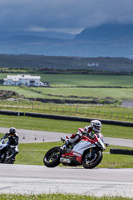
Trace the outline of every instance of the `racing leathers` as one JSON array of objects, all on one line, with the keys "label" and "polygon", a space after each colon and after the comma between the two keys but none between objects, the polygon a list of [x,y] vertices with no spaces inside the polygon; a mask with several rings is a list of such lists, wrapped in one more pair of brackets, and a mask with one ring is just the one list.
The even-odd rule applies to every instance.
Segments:
[{"label": "racing leathers", "polygon": [[10,146],[14,146],[15,147],[14,152],[12,159],[15,160],[15,157],[17,153],[18,155],[18,150],[19,138],[17,133],[14,133],[14,135],[9,134],[11,133],[6,133],[3,138],[0,139],[4,139],[8,138],[8,145],[5,149],[5,152]]},{"label": "racing leathers", "polygon": [[66,146],[67,146],[71,145],[72,147],[77,143],[78,143],[80,138],[84,135],[88,137],[93,140],[93,138],[94,140],[96,136],[102,140],[104,143],[103,139],[103,135],[101,133],[95,132],[91,129],[94,129],[90,126],[87,126],[83,128],[78,128],[78,132],[76,134],[72,134],[69,138],[68,136],[66,142]]}]

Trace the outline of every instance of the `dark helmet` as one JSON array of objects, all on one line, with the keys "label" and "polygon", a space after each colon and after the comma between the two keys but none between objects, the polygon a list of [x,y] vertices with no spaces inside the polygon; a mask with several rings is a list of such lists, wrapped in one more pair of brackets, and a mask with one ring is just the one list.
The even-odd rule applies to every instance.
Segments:
[{"label": "dark helmet", "polygon": [[16,133],[16,129],[13,127],[11,127],[9,131],[10,135],[14,135]]}]

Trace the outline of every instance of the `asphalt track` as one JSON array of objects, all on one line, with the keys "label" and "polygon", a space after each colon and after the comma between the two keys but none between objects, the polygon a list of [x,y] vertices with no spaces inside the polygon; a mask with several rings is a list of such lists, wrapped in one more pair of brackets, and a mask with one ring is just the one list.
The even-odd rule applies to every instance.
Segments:
[{"label": "asphalt track", "polygon": [[[64,167],[48,168],[44,166],[22,165],[15,164],[13,165],[0,164],[0,193],[10,193],[17,194],[15,193],[26,194],[59,193],[68,193],[86,195],[93,195],[99,197],[105,195],[112,196],[116,196],[129,197],[133,199],[133,168],[129,169],[124,169],[98,168],[88,170],[83,168],[77,167]],[[63,133],[48,132],[42,131],[27,130],[17,129],[18,135],[19,133],[20,143],[45,142],[60,141],[60,137],[64,135]],[[107,142],[111,145],[115,145],[129,147],[133,147],[133,140],[110,138],[105,138],[105,142]],[[9,130],[8,128],[0,127],[0,132],[5,133]],[[71,134],[64,134],[69,135]]]},{"label": "asphalt track", "polygon": [[44,193],[48,194],[53,193],[75,194],[86,195],[90,195],[100,197],[104,195],[109,196],[120,196],[133,198],[133,169],[99,169],[101,168],[90,169],[90,170],[77,167],[78,168],[72,167],[64,167],[48,168],[44,166],[22,165],[12,165],[0,164],[0,193],[23,194],[40,194]]}]

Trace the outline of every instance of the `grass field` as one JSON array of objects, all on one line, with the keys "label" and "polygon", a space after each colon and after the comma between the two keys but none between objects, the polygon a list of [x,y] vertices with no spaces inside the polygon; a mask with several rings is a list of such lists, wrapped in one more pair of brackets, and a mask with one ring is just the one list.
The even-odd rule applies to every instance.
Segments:
[{"label": "grass field", "polygon": [[[125,86],[129,87],[133,86],[133,80],[132,82],[133,76],[115,75],[87,75],[79,74],[81,75],[71,74],[35,74],[36,77],[36,75],[41,76],[41,81],[45,81],[44,82],[48,81],[51,86],[88,86]],[[1,73],[0,75],[0,79],[7,78],[5,77],[10,74],[4,73],[6,74]],[[34,74],[33,75],[34,77]]]},{"label": "grass field", "polygon": [[[49,85],[53,88],[31,88],[26,90],[25,88],[16,87],[12,86],[0,86],[1,91],[2,90],[12,90],[17,92],[21,95],[23,95],[26,97],[37,98],[49,97],[49,94],[54,96],[57,95],[57,96],[62,95],[65,97],[74,95],[79,97],[82,98],[82,96],[89,97],[93,97],[102,98],[107,97],[120,98],[120,99],[124,98],[129,99],[133,99],[132,88],[102,88],[75,88],[78,86],[114,86],[129,87],[133,87],[133,85],[132,76],[121,76],[101,75],[75,75],[69,74],[71,75],[59,74],[39,74],[37,75],[41,75],[42,81],[47,81],[51,84]],[[0,74],[0,79],[3,79],[8,74]],[[35,92],[36,91],[32,91],[32,89],[42,92],[40,94]],[[57,86],[61,86],[58,89]],[[69,87],[73,86],[73,88]]]},{"label": "grass field", "polygon": [[133,86],[132,78],[133,78],[132,76],[125,76],[119,75],[121,76],[103,75],[75,75],[69,74],[71,75],[59,74],[54,74],[56,75],[48,74],[42,74],[41,77],[43,81],[48,81],[52,87],[53,85],[68,86],[131,86],[129,87]]},{"label": "grass field", "polygon": [[27,98],[53,98],[57,99],[58,98],[62,99],[67,98],[71,99],[75,97],[75,99],[78,98],[83,99],[94,98],[98,98],[102,99],[106,97],[110,97],[116,99],[123,100],[121,99],[133,100],[133,88],[66,88],[58,88],[54,87],[50,88],[31,88],[33,87],[27,88],[15,86],[0,86],[0,89],[3,90],[11,90],[16,92],[20,95],[24,95]]},{"label": "grass field", "polygon": [[[72,115],[90,117],[98,117],[108,119],[131,121],[133,120],[133,108],[121,108],[120,103],[124,100],[129,100],[133,101],[133,85],[132,76],[116,75],[115,76],[109,75],[77,75],[69,74],[71,75],[59,74],[41,74],[42,81],[49,81],[51,87],[44,88],[36,87],[29,87],[7,86],[0,86],[0,90],[12,90],[27,98],[32,98],[32,101],[27,101],[21,100],[14,102],[8,102],[8,105],[0,99],[0,109],[18,109],[23,111],[27,110],[33,112],[47,113],[54,114]],[[39,102],[33,102],[33,98],[35,100],[38,98],[46,99],[52,103],[48,104]],[[108,86],[110,87],[119,86],[124,88],[89,88],[89,86]],[[65,103],[65,100],[69,100],[69,102],[74,102],[78,101],[81,103]],[[6,77],[7,74],[0,74],[0,78]],[[60,103],[54,103],[58,100],[60,100]],[[92,101],[99,104],[91,104]],[[12,104],[15,108],[9,108]],[[77,87],[81,85],[83,87]]]},{"label": "grass field", "polygon": [[[118,98],[130,98],[130,89],[112,89],[104,88],[100,89],[96,88],[95,89],[89,88],[63,88],[73,86],[73,87],[80,86],[114,86],[129,87],[133,87],[133,85],[132,76],[121,76],[101,75],[77,75],[53,74],[37,74],[41,76],[41,80],[44,81],[48,81],[50,85],[53,88],[36,88],[36,90],[41,91],[46,95],[46,94],[50,93],[53,95],[59,95],[61,94],[66,96],[68,95],[87,96],[101,97],[110,96]],[[0,86],[0,89],[11,90],[18,91],[19,94],[23,94],[26,96],[35,97],[35,93],[34,95],[33,92],[31,92],[27,94],[26,91],[21,88],[9,86]],[[0,79],[6,77],[7,74],[0,74]],[[42,94],[38,94],[38,97],[42,98]],[[63,87],[62,88],[57,88],[57,86]],[[131,98],[133,99],[132,95]],[[107,91],[107,96],[106,94]]]},{"label": "grass field", "polygon": [[[100,98],[111,97],[117,99],[132,99],[133,101],[133,93],[132,95],[133,88],[127,88],[129,89],[123,88],[87,88],[37,88],[36,91],[40,91],[41,93],[37,95],[35,92],[33,93],[32,93],[33,91],[28,91],[30,92],[26,94],[26,97],[38,98],[40,97],[41,99],[44,95],[47,98],[51,98],[52,97],[56,98],[60,96],[67,97],[65,98],[77,96],[82,99],[86,97],[86,99],[89,98]],[[50,96],[51,94],[51,97]]]}]

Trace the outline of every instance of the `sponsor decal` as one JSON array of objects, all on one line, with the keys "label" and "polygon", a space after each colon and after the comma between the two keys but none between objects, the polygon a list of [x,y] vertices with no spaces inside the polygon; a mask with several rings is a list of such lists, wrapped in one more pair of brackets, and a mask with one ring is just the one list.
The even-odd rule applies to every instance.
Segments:
[{"label": "sponsor decal", "polygon": [[81,154],[77,152],[73,152],[73,155],[80,156],[81,156]]}]

